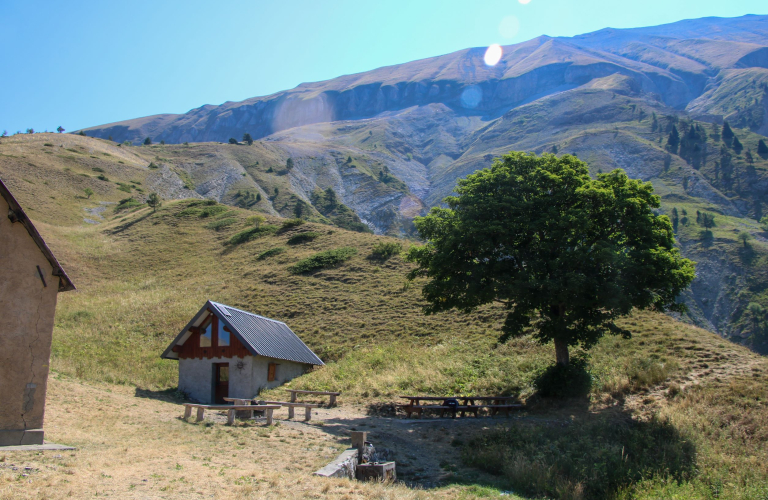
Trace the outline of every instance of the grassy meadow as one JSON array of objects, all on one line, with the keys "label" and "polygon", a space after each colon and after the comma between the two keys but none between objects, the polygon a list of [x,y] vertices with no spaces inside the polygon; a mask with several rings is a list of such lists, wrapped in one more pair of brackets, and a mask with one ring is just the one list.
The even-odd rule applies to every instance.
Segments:
[{"label": "grassy meadow", "polygon": [[[768,365],[764,359],[711,333],[660,314],[637,312],[622,322],[633,334],[632,340],[606,337],[590,352],[573,352],[588,359],[593,383],[587,397],[558,403],[536,395],[535,380],[554,360],[553,349],[523,337],[498,346],[497,338],[503,311],[490,306],[474,314],[422,315],[418,282],[409,285],[404,278],[409,266],[398,253],[385,260],[372,257],[378,242],[394,240],[313,223],[286,224],[284,219],[267,217],[256,232],[252,212],[196,200],[167,202],[155,212],[145,206],[98,226],[74,230],[45,225],[41,228],[76,283],[79,291],[59,296],[51,368],[61,376],[96,384],[104,383],[155,391],[173,390],[177,381],[176,363],[158,358],[170,340],[208,298],[285,321],[329,364],[289,383],[291,388],[342,390],[341,405],[362,405],[374,412],[390,413],[400,394],[518,394],[529,406],[528,416],[489,426],[457,440],[463,466],[488,474],[485,484],[535,497],[574,498],[657,498],[672,494],[685,498],[755,498],[766,492],[765,435]],[[304,259],[338,248],[354,248],[348,259],[324,269],[296,274],[290,269]],[[472,475],[465,472],[450,479],[456,484],[472,483]],[[287,242],[303,232],[317,235],[294,245]],[[250,230],[252,238],[232,238]],[[265,396],[283,397],[278,388]]]},{"label": "grassy meadow", "polygon": [[[79,289],[60,295],[55,324],[46,430],[49,439],[79,448],[63,454],[0,454],[0,498],[54,498],[100,496],[126,498],[207,496],[241,498],[252,496],[314,498],[600,498],[763,499],[768,495],[768,363],[763,357],[707,331],[661,314],[637,312],[621,321],[633,339],[606,337],[588,352],[573,351],[574,358],[587,358],[591,383],[585,396],[555,401],[537,395],[536,380],[554,361],[554,348],[523,337],[497,344],[504,311],[489,305],[470,315],[455,313],[423,316],[419,283],[404,280],[410,266],[395,249],[412,243],[314,222],[298,224],[274,216],[254,217],[255,212],[202,200],[167,201],[155,211],[141,203],[105,206],[99,225],[83,225],[84,209],[102,207],[101,202],[117,202],[145,186],[149,160],[108,142],[85,138],[36,136],[3,140],[0,170]],[[193,314],[209,299],[285,321],[328,365],[290,382],[290,388],[342,390],[338,412],[321,414],[313,424],[294,422],[269,428],[242,422],[231,428],[209,421],[194,425],[180,420],[176,362],[158,357]],[[342,449],[351,427],[372,430],[381,444],[395,448],[403,485],[355,484],[311,478],[311,473]],[[518,394],[526,409],[509,419],[467,419],[432,423],[406,422],[393,411],[401,394]],[[686,208],[691,223],[677,230],[685,244],[722,248],[728,258],[749,257],[736,236],[745,221],[718,214],[710,243],[701,238],[694,211],[708,209],[704,204],[665,200],[665,210]],[[62,169],[56,154],[82,157]],[[753,267],[762,262],[761,243],[754,242]],[[284,399],[281,388],[264,395]],[[17,141],[39,141],[24,150]],[[89,199],[82,192],[89,185],[96,193]]]}]

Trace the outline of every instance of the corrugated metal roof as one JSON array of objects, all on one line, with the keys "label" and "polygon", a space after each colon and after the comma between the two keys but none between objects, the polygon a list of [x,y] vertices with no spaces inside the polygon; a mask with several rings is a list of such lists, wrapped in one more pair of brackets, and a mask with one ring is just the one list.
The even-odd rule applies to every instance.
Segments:
[{"label": "corrugated metal roof", "polygon": [[202,312],[209,308],[216,313],[219,318],[246,346],[254,354],[279,359],[315,365],[320,365],[324,364],[301,340],[285,323],[251,313],[229,306],[211,301],[208,301],[198,314],[182,331],[163,354],[162,358],[170,357],[171,350]]},{"label": "corrugated metal roof", "polygon": [[316,365],[323,365],[323,363],[301,340],[285,323],[264,317],[211,301],[210,303],[221,313],[220,318],[234,331],[259,355],[280,359]]}]

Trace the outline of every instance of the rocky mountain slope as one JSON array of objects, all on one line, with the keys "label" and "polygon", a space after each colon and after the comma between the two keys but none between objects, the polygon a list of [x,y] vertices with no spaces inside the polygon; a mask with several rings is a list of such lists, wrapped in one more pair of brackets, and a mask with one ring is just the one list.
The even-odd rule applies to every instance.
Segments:
[{"label": "rocky mountain slope", "polygon": [[[484,65],[482,47],[306,85],[269,96],[215,106],[207,105],[182,115],[161,115],[85,129],[85,134],[113,141],[98,141],[101,147],[132,154],[149,184],[144,186],[171,198],[199,196],[287,218],[299,212],[310,219],[392,235],[413,236],[412,220],[451,193],[457,179],[491,164],[494,158],[510,150],[575,154],[590,164],[594,174],[621,167],[634,177],[652,181],[669,216],[676,210],[678,239],[686,255],[699,262],[699,275],[687,299],[694,322],[763,351],[768,350],[766,319],[768,277],[761,272],[767,237],[758,223],[768,202],[768,155],[758,155],[759,143],[768,130],[768,16],[746,16],[732,19],[711,18],[683,21],[663,26],[625,30],[608,29],[570,38],[541,37],[504,48],[504,58],[494,67]],[[715,227],[703,227],[697,212],[715,214]],[[230,138],[240,139],[246,132],[256,140],[252,145],[227,143]],[[117,148],[115,142],[141,144],[147,136],[155,145]],[[332,193],[340,208],[329,206],[324,195]],[[743,231],[752,239],[745,244],[737,239]],[[727,120],[733,137],[721,126]]]}]

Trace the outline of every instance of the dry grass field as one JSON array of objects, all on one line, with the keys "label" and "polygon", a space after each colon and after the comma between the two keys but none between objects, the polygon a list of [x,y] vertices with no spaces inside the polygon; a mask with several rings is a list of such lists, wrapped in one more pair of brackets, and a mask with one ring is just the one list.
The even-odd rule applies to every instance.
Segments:
[{"label": "dry grass field", "polygon": [[[336,409],[318,409],[313,423],[286,421],[286,410],[278,411],[275,425],[267,427],[262,421],[240,421],[234,426],[225,426],[225,416],[213,415],[198,424],[185,422],[177,399],[165,391],[145,391],[131,387],[83,382],[55,375],[51,380],[46,425],[48,439],[77,447],[76,451],[0,452],[0,499],[55,499],[97,497],[118,498],[284,498],[363,498],[370,499],[471,498],[477,495],[496,496],[494,489],[468,486],[449,486],[433,490],[397,485],[355,483],[347,480],[312,477],[312,473],[329,462],[349,445],[349,428],[366,428],[371,432],[370,439],[378,444],[387,436],[408,435],[408,445],[401,439],[392,446],[406,465],[418,448],[433,448],[435,456],[423,463],[412,463],[411,470],[435,466],[424,478],[449,474],[437,465],[443,456],[454,456],[453,463],[460,461],[456,449],[450,446],[451,437],[444,432],[422,433],[419,423],[393,427],[390,420],[367,416],[358,405],[345,405]],[[460,426],[450,433],[463,433]]]}]

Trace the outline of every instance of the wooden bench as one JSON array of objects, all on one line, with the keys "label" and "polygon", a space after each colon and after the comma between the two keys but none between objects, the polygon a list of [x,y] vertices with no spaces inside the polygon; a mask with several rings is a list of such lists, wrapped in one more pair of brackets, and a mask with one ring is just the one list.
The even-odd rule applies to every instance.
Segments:
[{"label": "wooden bench", "polygon": [[199,422],[203,420],[205,410],[227,410],[227,424],[230,425],[234,424],[236,411],[261,410],[265,411],[266,420],[267,425],[272,425],[273,421],[273,411],[280,408],[280,405],[213,405],[186,403],[182,405],[185,407],[184,416],[185,420],[191,416],[192,409],[196,407],[197,411],[195,422]]},{"label": "wooden bench", "polygon": [[286,389],[290,394],[290,403],[297,403],[297,394],[306,394],[317,395],[330,396],[329,406],[336,406],[336,399],[340,394],[340,392],[313,391],[303,390],[296,390]]},{"label": "wooden bench", "polygon": [[264,404],[275,404],[283,406],[288,408],[288,418],[292,420],[295,416],[295,408],[297,407],[301,408],[302,406],[305,410],[305,421],[310,421],[312,408],[316,408],[320,405],[316,404],[306,403],[291,402],[269,401],[265,401]]}]

